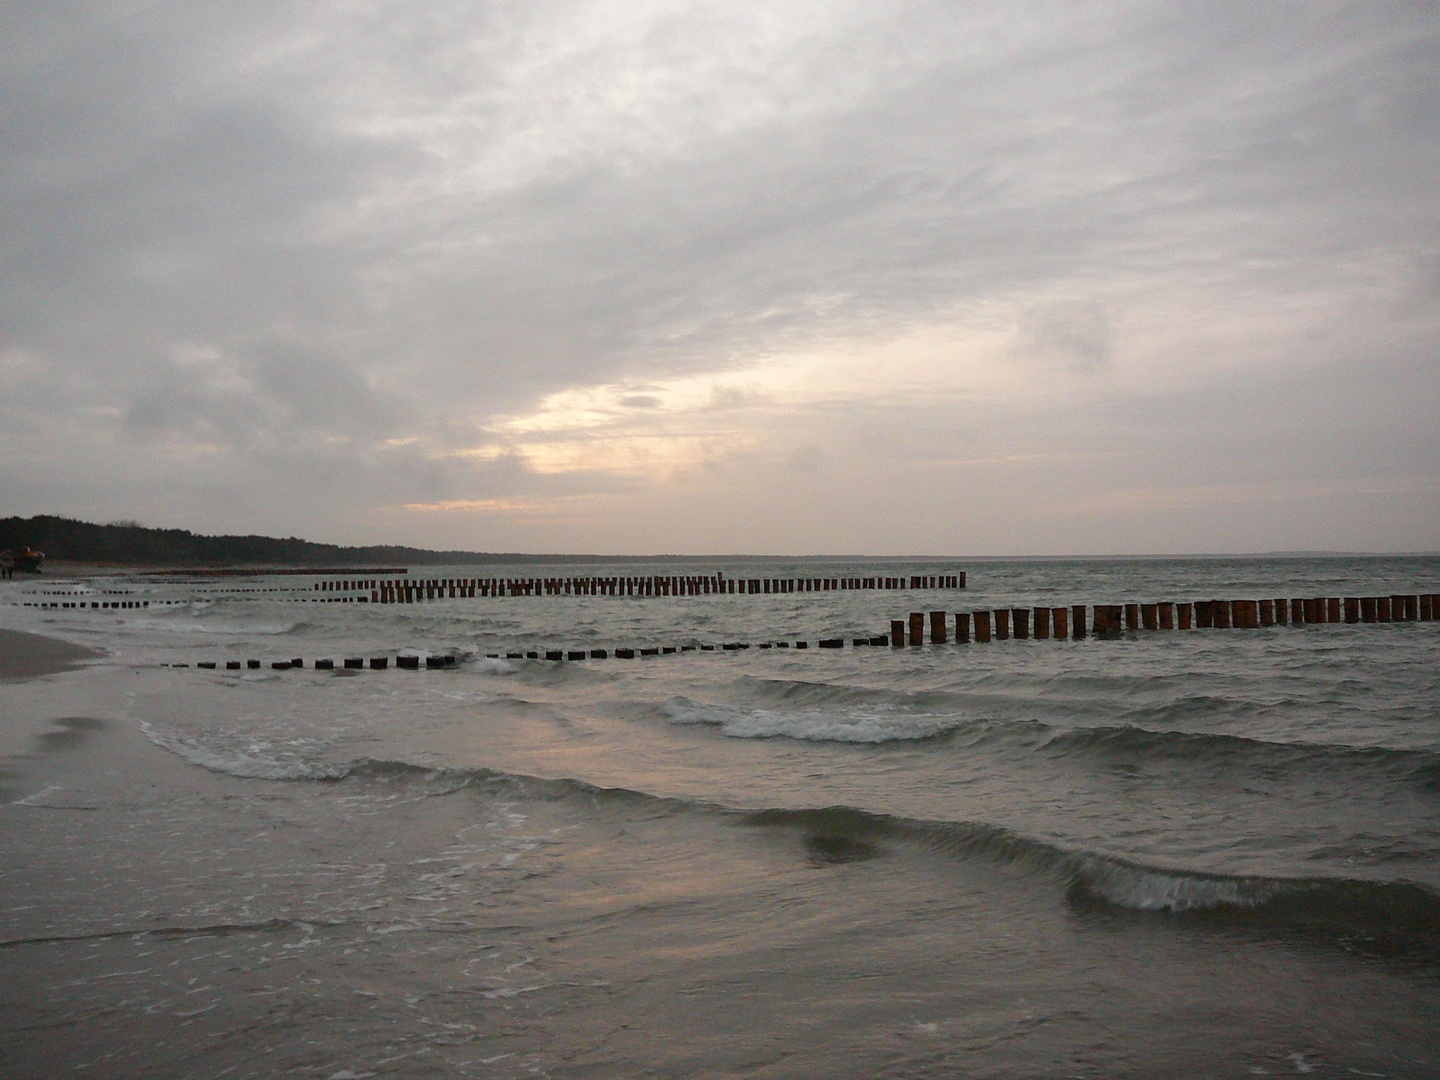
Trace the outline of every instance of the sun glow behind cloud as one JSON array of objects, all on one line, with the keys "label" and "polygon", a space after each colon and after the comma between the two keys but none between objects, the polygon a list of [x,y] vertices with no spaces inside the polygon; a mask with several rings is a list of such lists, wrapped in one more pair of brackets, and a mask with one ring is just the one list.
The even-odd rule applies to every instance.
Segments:
[{"label": "sun glow behind cloud", "polygon": [[35,8],[0,67],[15,134],[1,163],[0,254],[0,441],[17,510],[456,546],[606,549],[1098,550],[1291,546],[1427,546],[1440,527],[1433,407],[1440,394],[1440,247],[1435,242],[1440,15],[1403,4],[1218,10],[1147,0],[1024,3],[1019,9],[895,0],[863,4],[604,3],[594,0],[161,9],[100,3],[93,20]]}]

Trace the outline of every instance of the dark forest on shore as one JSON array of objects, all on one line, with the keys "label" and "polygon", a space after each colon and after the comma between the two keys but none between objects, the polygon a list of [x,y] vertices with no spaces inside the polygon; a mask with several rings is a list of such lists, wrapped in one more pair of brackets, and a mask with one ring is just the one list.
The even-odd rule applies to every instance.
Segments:
[{"label": "dark forest on shore", "polygon": [[[439,551],[402,546],[344,546],[312,542],[295,537],[277,538],[255,535],[198,535],[187,530],[149,528],[133,522],[98,524],[49,515],[0,518],[0,549],[18,550],[27,546],[45,553],[47,559],[118,566],[181,567],[276,566],[451,565],[499,562],[550,562],[555,555],[474,552],[453,550]],[[584,556],[588,560],[598,562],[634,561],[632,557]]]}]

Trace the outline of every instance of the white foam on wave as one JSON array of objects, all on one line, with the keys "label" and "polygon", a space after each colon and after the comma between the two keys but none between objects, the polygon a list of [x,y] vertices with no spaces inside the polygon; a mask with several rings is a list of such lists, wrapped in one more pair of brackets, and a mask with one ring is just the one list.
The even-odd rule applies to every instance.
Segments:
[{"label": "white foam on wave", "polygon": [[204,746],[177,733],[160,730],[146,721],[140,721],[141,730],[151,742],[193,764],[211,771],[239,777],[272,780],[317,780],[342,778],[351,772],[350,766],[345,764],[276,759],[253,751],[225,750]]},{"label": "white foam on wave", "polygon": [[484,674],[499,675],[508,675],[513,674],[518,670],[515,665],[504,659],[484,657],[474,661],[470,666],[471,670]]},{"label": "white foam on wave", "polygon": [[302,624],[295,622],[247,623],[225,623],[193,619],[186,621],[151,618],[126,620],[127,624],[138,629],[150,629],[172,633],[199,634],[221,636],[277,636],[290,633]]},{"label": "white foam on wave", "polygon": [[677,698],[663,709],[669,722],[678,725],[707,725],[719,727],[726,737],[746,739],[787,738],[807,741],[875,744],[896,741],[923,740],[952,731],[964,722],[958,717],[896,713],[879,710],[809,710],[790,712],[759,710],[743,712],[722,706],[704,705]]},{"label": "white foam on wave", "polygon": [[1253,908],[1272,898],[1278,890],[1272,883],[1235,879],[1203,877],[1134,867],[1097,858],[1088,858],[1081,863],[1081,875],[1090,892],[1109,903],[1134,910],[1181,912],[1227,907]]}]

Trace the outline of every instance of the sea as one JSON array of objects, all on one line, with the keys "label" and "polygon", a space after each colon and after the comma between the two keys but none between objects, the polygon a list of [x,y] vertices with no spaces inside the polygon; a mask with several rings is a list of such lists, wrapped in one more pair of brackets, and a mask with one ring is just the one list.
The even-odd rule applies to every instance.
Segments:
[{"label": "sea", "polygon": [[[1440,622],[1125,632],[1115,637],[886,647],[858,644],[914,613],[1145,602],[1440,593],[1440,556],[1046,560],[708,559],[657,564],[410,567],[412,578],[724,574],[728,579],[967,574],[966,589],[825,591],[766,595],[477,597],[406,604],[334,603],[314,585],[345,575],[25,577],[0,585],[0,624],[101,650],[74,670],[0,685],[0,1076],[17,1077],[748,1077],[1433,1077],[1440,1065]],[[27,608],[67,592],[149,608]],[[455,658],[443,667],[396,670],[400,655]],[[393,659],[386,670],[344,668],[346,657]]]}]

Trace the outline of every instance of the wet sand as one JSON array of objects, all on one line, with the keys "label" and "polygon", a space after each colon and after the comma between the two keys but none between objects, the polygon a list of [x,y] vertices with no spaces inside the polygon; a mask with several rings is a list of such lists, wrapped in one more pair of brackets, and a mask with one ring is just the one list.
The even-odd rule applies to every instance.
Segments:
[{"label": "wet sand", "polygon": [[71,670],[85,661],[102,657],[102,652],[49,637],[18,631],[0,629],[0,681],[16,681]]}]

